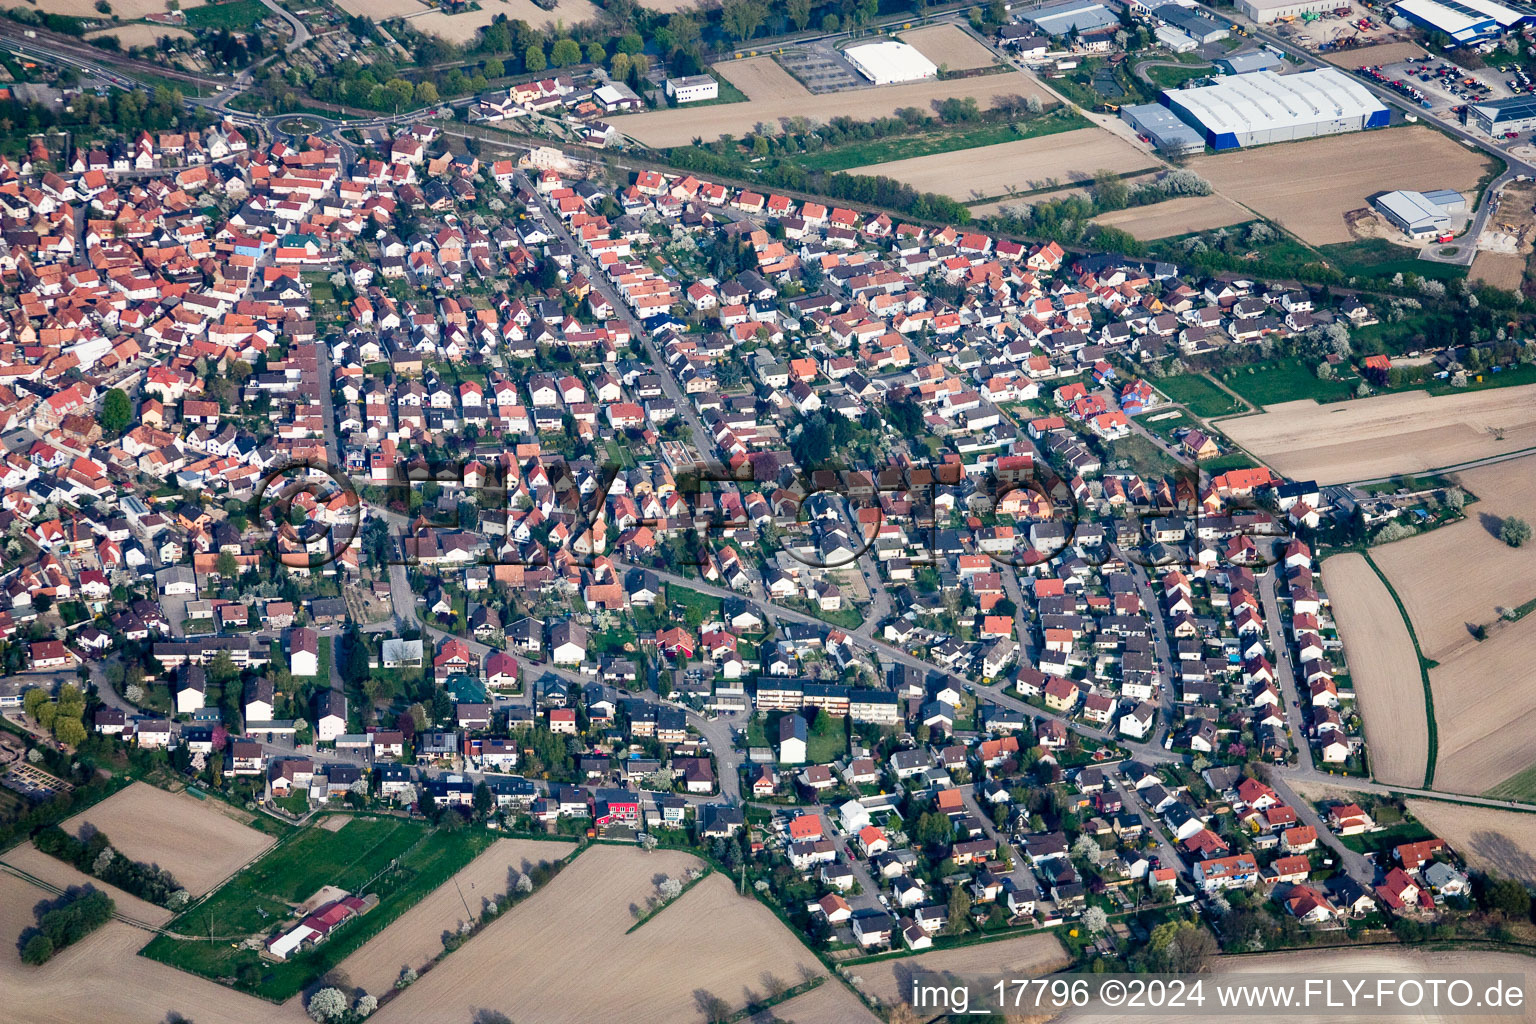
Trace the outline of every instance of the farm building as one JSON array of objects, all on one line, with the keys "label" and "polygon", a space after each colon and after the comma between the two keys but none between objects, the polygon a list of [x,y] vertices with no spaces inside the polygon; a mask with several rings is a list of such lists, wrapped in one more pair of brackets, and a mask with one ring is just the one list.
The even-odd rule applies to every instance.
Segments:
[{"label": "farm building", "polygon": [[1023,13],[1018,18],[1033,25],[1039,33],[1049,36],[1067,36],[1075,30],[1081,34],[1118,25],[1119,17],[1117,13],[1096,0],[1062,0],[1062,2],[1051,3]]},{"label": "farm building", "polygon": [[1280,57],[1266,49],[1258,49],[1219,58],[1214,62],[1217,68],[1227,74],[1244,74],[1260,71],[1270,71],[1278,69],[1284,63]]},{"label": "farm building", "polygon": [[1123,106],[1119,115],[1140,134],[1150,140],[1158,149],[1175,154],[1197,153],[1204,149],[1205,143],[1202,135],[1182,121],[1164,106],[1155,103]]},{"label": "farm building", "polygon": [[1494,37],[1529,18],[1529,14],[1490,0],[1400,0],[1393,8],[1403,17],[1431,31],[1443,32],[1459,45]]},{"label": "farm building", "polygon": [[1236,0],[1237,10],[1257,24],[1267,24],[1278,20],[1297,17],[1309,13],[1321,13],[1331,11],[1341,5],[1336,0]]},{"label": "farm building", "polygon": [[849,47],[844,52],[844,56],[854,68],[876,85],[889,84],[935,78],[938,72],[937,66],[911,45],[894,41],[881,41]]},{"label": "farm building", "polygon": [[1437,190],[1426,193],[1404,190],[1384,193],[1373,201],[1375,206],[1388,220],[1412,238],[1425,238],[1434,236],[1452,228],[1452,215],[1465,213],[1467,203],[1460,193],[1450,190]]},{"label": "farm building", "polygon": [[1387,126],[1391,113],[1365,87],[1335,68],[1284,76],[1265,71],[1229,77],[1213,85],[1183,90],[1164,90],[1162,102],[1190,126],[1204,132],[1207,144],[1217,151]]},{"label": "farm building", "polygon": [[708,75],[704,74],[677,78],[669,78],[666,83],[667,96],[674,97],[679,104],[712,100],[718,98],[718,82]]},{"label": "farm building", "polygon": [[1501,134],[1509,131],[1522,132],[1536,128],[1536,96],[1527,95],[1507,99],[1468,105],[1468,121],[1475,124],[1489,135]]}]

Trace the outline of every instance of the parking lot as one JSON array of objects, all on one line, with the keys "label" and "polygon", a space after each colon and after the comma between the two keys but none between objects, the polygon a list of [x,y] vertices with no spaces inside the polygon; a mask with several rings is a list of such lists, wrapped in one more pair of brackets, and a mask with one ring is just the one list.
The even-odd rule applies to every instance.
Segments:
[{"label": "parking lot", "polygon": [[1493,66],[1470,71],[1438,58],[1425,60],[1396,62],[1377,68],[1361,68],[1362,72],[1378,71],[1384,85],[1400,82],[1419,91],[1433,109],[1508,98],[1517,94],[1506,83],[1511,82],[1523,92],[1525,88],[1513,68],[1506,75]]},{"label": "parking lot", "polygon": [[779,54],[777,61],[796,78],[800,80],[811,93],[823,94],[865,86],[869,84],[841,55],[829,50],[804,50]]}]

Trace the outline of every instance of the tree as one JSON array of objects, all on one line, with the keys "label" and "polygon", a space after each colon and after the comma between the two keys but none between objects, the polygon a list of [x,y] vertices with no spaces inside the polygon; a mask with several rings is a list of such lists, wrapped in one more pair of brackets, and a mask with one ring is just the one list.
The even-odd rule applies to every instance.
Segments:
[{"label": "tree", "polygon": [[586,49],[586,62],[595,65],[600,65],[607,60],[607,54],[600,42],[594,40],[588,43]]},{"label": "tree", "polygon": [[1149,970],[1157,972],[1188,973],[1201,973],[1207,968],[1209,959],[1216,953],[1216,945],[1209,932],[1192,922],[1183,920],[1166,922],[1154,928],[1146,946],[1145,959]]},{"label": "tree", "polygon": [[631,67],[631,59],[628,53],[621,51],[613,55],[610,64],[610,72],[613,79],[621,81],[627,78]]},{"label": "tree", "polygon": [[532,880],[528,874],[519,874],[514,887],[515,891],[522,895],[529,895],[533,890],[534,886]]},{"label": "tree", "polygon": [[562,38],[555,41],[551,50],[551,60],[556,67],[567,67],[580,63],[582,55],[580,46],[574,39]]},{"label": "tree", "polygon": [[524,60],[525,69],[530,72],[539,72],[545,70],[547,66],[543,45],[541,41],[529,42],[525,51]]},{"label": "tree", "polygon": [[309,1017],[318,1024],[322,1024],[337,1019],[348,1012],[348,1004],[346,997],[339,989],[332,987],[325,987],[314,993],[310,1000],[307,1010]]},{"label": "tree", "polygon": [[61,743],[72,747],[77,746],[86,739],[87,733],[80,717],[59,717],[55,723],[54,728],[54,735]]},{"label": "tree", "polygon": [[237,579],[240,573],[238,560],[232,551],[222,550],[217,557],[215,565],[215,571],[223,580],[232,582]]},{"label": "tree", "polygon": [[41,687],[34,687],[26,690],[23,699],[23,708],[27,715],[35,720],[39,718],[39,710],[50,702],[49,693]]},{"label": "tree", "polygon": [[1521,518],[1511,516],[1504,519],[1500,526],[1499,533],[1500,539],[1510,547],[1519,548],[1532,539],[1532,529],[1528,522]]},{"label": "tree", "polygon": [[739,41],[744,41],[752,37],[762,25],[766,16],[766,9],[754,0],[725,0],[722,6],[722,25],[730,36]]},{"label": "tree", "polygon": [[493,79],[504,77],[506,73],[505,64],[501,59],[493,57],[485,62],[483,73],[487,79]]},{"label": "tree", "polygon": [[1495,879],[1490,877],[1483,880],[1478,902],[1486,909],[1500,913],[1510,920],[1525,920],[1530,916],[1532,903],[1531,896],[1522,883],[1509,879]]},{"label": "tree", "polygon": [[683,884],[680,880],[669,876],[658,885],[658,892],[663,900],[669,902],[676,899],[682,894]]},{"label": "tree", "polygon": [[39,933],[33,935],[24,946],[21,955],[23,962],[32,966],[39,966],[47,962],[54,954],[54,944],[46,935]]},{"label": "tree", "polygon": [[131,403],[126,392],[119,388],[113,388],[108,391],[103,401],[100,422],[104,432],[113,437],[120,435],[132,422],[133,414]]},{"label": "tree", "polygon": [[436,104],[439,99],[439,93],[434,83],[427,79],[416,84],[414,94],[416,102],[422,104]]},{"label": "tree", "polygon": [[951,891],[948,904],[948,921],[945,932],[952,935],[962,934],[970,930],[972,921],[970,917],[971,899],[963,884],[956,884]]},{"label": "tree", "polygon": [[1447,489],[1444,495],[1444,504],[1454,512],[1459,513],[1463,511],[1466,500],[1465,492],[1461,488],[1453,486]]},{"label": "tree", "polygon": [[484,820],[490,813],[494,806],[494,797],[485,781],[481,780],[476,785],[473,792],[473,809],[475,817],[480,820]]},{"label": "tree", "polygon": [[1092,906],[1085,911],[1082,918],[1084,926],[1089,932],[1095,934],[1104,932],[1108,927],[1107,914],[1101,907]]},{"label": "tree", "polygon": [[811,9],[811,0],[786,0],[785,7],[785,12],[790,21],[794,24],[797,31],[803,31],[808,23]]},{"label": "tree", "polygon": [[365,994],[358,999],[354,1009],[355,1014],[360,1018],[370,1016],[377,1008],[378,1002],[376,998],[370,994]]}]

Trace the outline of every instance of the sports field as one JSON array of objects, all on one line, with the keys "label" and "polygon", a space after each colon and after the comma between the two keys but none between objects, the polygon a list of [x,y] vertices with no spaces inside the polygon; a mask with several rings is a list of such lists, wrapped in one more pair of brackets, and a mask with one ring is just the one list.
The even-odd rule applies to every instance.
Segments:
[{"label": "sports field", "polygon": [[[493,842],[493,836],[480,830],[439,831],[419,821],[382,816],[349,817],[339,830],[314,824],[276,847],[177,918],[169,928],[187,938],[157,937],[145,947],[144,955],[220,980],[258,966],[248,983],[265,998],[285,999],[325,972],[472,861],[477,854]],[[379,896],[379,905],[362,919],[347,924],[324,943],[278,964],[261,962],[254,952],[233,947],[246,937],[265,938],[292,920],[297,909],[326,885],[352,894]]]}]

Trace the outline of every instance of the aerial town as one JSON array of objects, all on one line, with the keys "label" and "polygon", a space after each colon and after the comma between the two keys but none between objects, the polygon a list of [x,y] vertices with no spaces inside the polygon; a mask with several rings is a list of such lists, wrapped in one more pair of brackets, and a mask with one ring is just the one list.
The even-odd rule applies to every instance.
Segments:
[{"label": "aerial town", "polygon": [[[1523,977],[1536,948],[1536,536],[1536,10],[1498,0],[1077,0],[969,5],[782,0],[41,0],[0,13],[0,998],[14,1021],[287,1022],[913,1022],[977,1015],[918,978],[1007,980],[1383,973]],[[1028,1009],[1035,1019],[1101,1019],[1080,1003]]]}]

